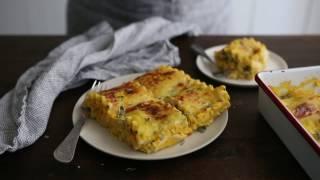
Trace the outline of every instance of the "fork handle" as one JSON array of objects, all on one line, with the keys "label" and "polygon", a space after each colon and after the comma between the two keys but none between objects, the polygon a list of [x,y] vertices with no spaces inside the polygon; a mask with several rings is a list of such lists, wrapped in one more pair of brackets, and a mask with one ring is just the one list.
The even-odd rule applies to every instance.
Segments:
[{"label": "fork handle", "polygon": [[199,55],[203,57],[211,64],[213,63],[212,60],[205,51],[202,47],[196,44],[192,44],[191,47],[192,50]]},{"label": "fork handle", "polygon": [[79,118],[79,119],[76,123],[73,128],[66,137],[59,145],[55,150],[53,154],[55,159],[59,161],[64,163],[68,163],[71,162],[74,156],[75,151],[76,147],[79,137],[81,129],[85,122],[85,118]]}]

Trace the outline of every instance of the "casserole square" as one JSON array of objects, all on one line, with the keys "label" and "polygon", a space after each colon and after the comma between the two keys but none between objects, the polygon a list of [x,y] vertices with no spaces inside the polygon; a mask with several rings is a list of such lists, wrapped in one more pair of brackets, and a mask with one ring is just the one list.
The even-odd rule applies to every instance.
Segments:
[{"label": "casserole square", "polygon": [[253,79],[256,74],[266,68],[267,61],[267,57],[268,53],[266,46],[260,42],[252,38],[242,38],[234,40],[221,50],[216,52],[215,55],[216,63],[219,69],[223,71],[229,78],[234,79],[245,79],[249,80]]},{"label": "casserole square", "polygon": [[155,99],[149,91],[143,86],[138,83],[134,82],[129,82],[117,87],[108,90],[104,90],[99,92],[90,92],[87,94],[83,104],[83,107],[88,110],[87,114],[89,118],[95,119],[101,124],[107,128],[110,123],[107,122],[116,120],[119,116],[125,109],[135,105],[142,102]]},{"label": "casserole square", "polygon": [[173,68],[169,66],[162,66],[158,68],[143,75],[139,77],[134,80],[135,81],[146,87],[147,89],[153,93],[154,97],[158,98],[162,98],[175,95],[179,90],[181,86],[179,85],[187,83],[191,78],[190,76],[186,74],[182,71],[175,68]]},{"label": "casserole square", "polygon": [[128,143],[135,149],[148,153],[155,152],[166,147],[176,144],[186,138],[193,131],[189,126],[187,118],[178,110],[173,106],[163,101],[155,100],[143,102],[126,110],[125,117],[126,118],[124,127],[121,131],[127,134],[122,138]]},{"label": "casserole square", "polygon": [[[129,106],[120,106],[116,116],[113,115],[113,111],[110,116],[104,103],[99,103],[94,104],[88,103],[87,105],[90,109],[89,117],[96,120],[101,125],[109,130],[115,137],[130,145],[133,149],[147,153],[151,153],[172,145],[176,144],[186,138],[192,132],[187,119],[184,115],[173,106],[160,100],[148,100]],[[94,94],[89,96],[86,102],[95,100],[90,96],[96,96],[93,98],[105,99],[104,95],[99,97]]]},{"label": "casserole square", "polygon": [[207,85],[204,83],[197,80],[190,79],[186,84],[181,84],[176,92],[174,96],[167,96],[164,100],[172,104],[186,115],[189,121],[190,127],[194,130],[198,129],[198,128],[210,125],[219,115],[230,107],[230,99],[229,95],[226,90],[225,86],[220,86],[215,88],[211,85]]}]

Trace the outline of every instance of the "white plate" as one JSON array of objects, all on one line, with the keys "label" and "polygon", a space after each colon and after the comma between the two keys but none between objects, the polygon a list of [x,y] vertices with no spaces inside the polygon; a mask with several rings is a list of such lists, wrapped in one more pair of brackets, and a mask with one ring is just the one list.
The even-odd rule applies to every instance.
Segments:
[{"label": "white plate", "polygon": [[[231,85],[247,87],[256,87],[257,83],[253,80],[239,80],[231,79],[223,75],[223,73],[211,73],[213,72],[217,72],[217,68],[212,66],[212,65],[201,57],[197,56],[196,60],[196,64],[199,70],[208,77],[220,82]],[[286,69],[289,67],[288,66],[285,60],[281,57],[275,53],[271,51],[268,51],[269,56],[266,69],[264,71],[274,70],[279,69]],[[213,62],[215,62],[214,55],[215,52],[220,50],[224,48],[226,45],[219,45],[206,49],[206,53],[211,57],[212,57]]]},{"label": "white plate", "polygon": [[[109,133],[109,131],[101,126],[94,120],[88,119],[81,131],[80,135],[82,139],[95,148],[106,153],[116,156],[124,158],[140,160],[154,160],[167,159],[177,157],[193,152],[202,148],[207,145],[213,141],[222,133],[225,128],[227,124],[228,118],[228,113],[226,110],[221,116],[216,119],[214,123],[208,126],[204,132],[195,132],[191,135],[185,139],[185,141],[181,143],[171,147],[167,148],[155,153],[147,154],[140,152],[134,150],[126,144],[120,141]],[[102,89],[108,89],[119,85],[125,82],[129,81],[142,74],[132,74],[105,81],[102,85]],[[81,111],[80,107],[83,102],[85,96],[85,92],[79,99],[76,104],[73,110],[72,118],[74,123],[80,118],[82,118]]]}]

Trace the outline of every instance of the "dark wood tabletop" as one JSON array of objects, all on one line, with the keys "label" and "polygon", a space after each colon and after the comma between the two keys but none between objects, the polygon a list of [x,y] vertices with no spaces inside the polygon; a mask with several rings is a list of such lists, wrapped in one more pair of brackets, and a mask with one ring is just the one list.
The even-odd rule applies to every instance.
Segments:
[{"label": "dark wood tabletop", "polygon": [[[218,139],[200,150],[184,156],[172,159],[156,161],[144,161],[130,160],[114,157],[95,149],[82,140],[79,141],[74,160],[68,164],[63,164],[56,161],[52,154],[54,150],[72,128],[71,115],[74,106],[78,98],[89,88],[89,84],[60,94],[55,102],[51,113],[47,129],[43,135],[33,145],[15,152],[6,152],[0,156],[0,178],[7,177],[11,179],[83,179],[94,178],[115,179],[308,179],[307,175],[267,123],[258,111],[257,104],[258,88],[226,87],[231,96],[232,105],[229,111],[229,120],[226,128]],[[69,37],[15,36],[11,37],[0,37],[0,97],[13,88],[17,79],[25,70],[45,57],[49,51]],[[258,36],[257,39],[265,43],[269,49],[275,52],[284,58],[290,67],[310,66],[320,64],[320,36]],[[214,36],[202,36],[197,38],[179,37],[172,41],[179,47],[182,63],[179,67],[184,70],[193,77],[214,85],[220,84],[204,76],[197,68],[195,64],[195,56],[189,49],[190,43],[195,42],[205,47],[227,43],[236,37]]]}]

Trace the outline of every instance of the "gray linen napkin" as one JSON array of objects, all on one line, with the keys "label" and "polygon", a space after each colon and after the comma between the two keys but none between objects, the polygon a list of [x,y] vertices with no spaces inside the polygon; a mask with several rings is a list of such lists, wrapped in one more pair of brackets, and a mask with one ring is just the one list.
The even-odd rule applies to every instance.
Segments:
[{"label": "gray linen napkin", "polygon": [[[56,98],[62,91],[82,85],[89,79],[95,79],[106,80],[117,76],[126,74],[146,71],[152,69],[161,64],[178,65],[180,60],[177,48],[168,41],[172,37],[186,33],[193,34],[198,33],[199,29],[194,25],[176,22],[171,22],[159,17],[153,17],[140,22],[135,23],[121,29],[113,33],[112,29],[108,23],[104,22],[92,28],[87,32],[81,35],[75,37],[67,41],[51,51],[47,57],[34,66],[28,69],[18,80],[15,88],[4,95],[0,100],[0,155],[6,151],[14,151],[33,144],[44,132],[46,128],[53,103]],[[110,43],[114,39],[114,43]]]}]

